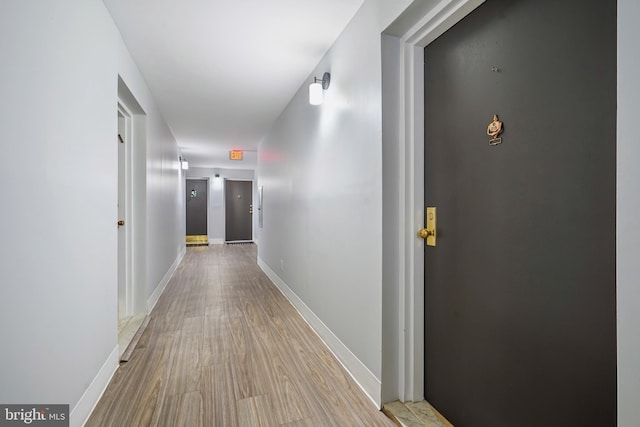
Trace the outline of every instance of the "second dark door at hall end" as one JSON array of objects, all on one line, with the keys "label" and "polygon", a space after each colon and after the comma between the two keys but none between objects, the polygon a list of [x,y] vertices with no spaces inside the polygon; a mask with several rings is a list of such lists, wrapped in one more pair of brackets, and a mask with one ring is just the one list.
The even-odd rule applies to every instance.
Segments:
[{"label": "second dark door at hall end", "polygon": [[225,242],[239,242],[252,241],[253,237],[252,223],[253,211],[253,190],[253,181],[225,180]]}]

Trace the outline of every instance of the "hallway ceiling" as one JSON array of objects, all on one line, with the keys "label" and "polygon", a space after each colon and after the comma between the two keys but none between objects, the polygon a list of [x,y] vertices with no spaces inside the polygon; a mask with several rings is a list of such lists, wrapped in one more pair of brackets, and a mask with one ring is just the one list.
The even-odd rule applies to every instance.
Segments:
[{"label": "hallway ceiling", "polygon": [[[360,7],[364,0],[155,0],[103,0],[119,30],[190,166],[203,167],[228,167],[254,169],[257,155],[252,152],[297,91],[307,80],[314,68]],[[248,150],[243,161],[228,161],[230,149]]]}]

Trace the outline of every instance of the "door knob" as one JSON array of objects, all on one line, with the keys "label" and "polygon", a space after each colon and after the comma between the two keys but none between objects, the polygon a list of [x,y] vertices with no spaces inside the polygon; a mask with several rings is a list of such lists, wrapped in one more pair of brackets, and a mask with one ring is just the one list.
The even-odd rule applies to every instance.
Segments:
[{"label": "door knob", "polygon": [[435,236],[435,232],[436,231],[425,228],[424,228],[419,231],[419,237],[422,237],[420,238],[425,239],[431,236]]},{"label": "door knob", "polygon": [[123,226],[125,225],[125,221],[123,220],[119,220],[117,223],[118,226]]}]

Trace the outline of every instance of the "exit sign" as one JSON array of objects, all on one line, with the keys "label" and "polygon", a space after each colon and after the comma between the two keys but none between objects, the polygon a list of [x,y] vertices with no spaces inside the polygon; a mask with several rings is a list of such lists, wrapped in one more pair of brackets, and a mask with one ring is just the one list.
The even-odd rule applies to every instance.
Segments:
[{"label": "exit sign", "polygon": [[242,160],[243,158],[243,151],[239,150],[232,150],[228,153],[230,153],[230,160]]}]

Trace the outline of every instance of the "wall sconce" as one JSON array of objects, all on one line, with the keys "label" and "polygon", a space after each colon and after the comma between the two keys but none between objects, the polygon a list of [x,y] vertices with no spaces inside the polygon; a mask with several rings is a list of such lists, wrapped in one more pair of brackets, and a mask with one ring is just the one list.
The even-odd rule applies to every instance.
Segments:
[{"label": "wall sconce", "polygon": [[188,161],[180,156],[179,158],[182,171],[183,170],[188,170],[189,168],[189,166]]},{"label": "wall sconce", "polygon": [[309,103],[312,105],[321,105],[323,102],[323,90],[327,90],[329,88],[331,76],[327,71],[323,75],[322,79],[314,78],[314,82],[310,84],[309,89]]}]

